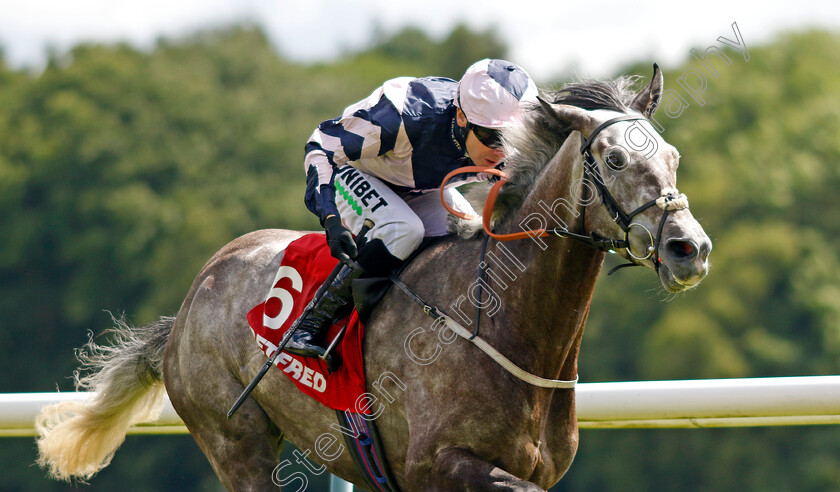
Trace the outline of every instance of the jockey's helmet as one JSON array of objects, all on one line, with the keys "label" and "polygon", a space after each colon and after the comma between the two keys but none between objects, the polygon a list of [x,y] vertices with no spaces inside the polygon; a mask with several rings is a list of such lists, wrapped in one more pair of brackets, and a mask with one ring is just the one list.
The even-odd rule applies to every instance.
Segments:
[{"label": "jockey's helmet", "polygon": [[526,71],[513,63],[498,59],[483,59],[470,66],[459,82],[455,104],[463,111],[469,123],[488,128],[498,128],[510,125],[519,120],[520,104],[527,102],[535,102],[538,94],[538,89]]}]

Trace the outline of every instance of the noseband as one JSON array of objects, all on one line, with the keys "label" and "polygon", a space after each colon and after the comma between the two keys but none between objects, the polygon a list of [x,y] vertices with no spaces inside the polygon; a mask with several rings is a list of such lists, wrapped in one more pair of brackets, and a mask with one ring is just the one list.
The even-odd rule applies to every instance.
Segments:
[{"label": "noseband", "polygon": [[[615,246],[604,251],[612,251],[616,249],[626,249],[629,256],[635,260],[640,261],[650,258],[657,273],[661,262],[659,254],[659,247],[664,226],[670,211],[688,208],[688,202],[687,197],[675,188],[664,188],[658,198],[651,200],[629,213],[625,212],[623,208],[615,199],[610,192],[605,183],[599,168],[591,152],[591,146],[598,134],[604,129],[618,122],[624,121],[645,120],[645,117],[625,115],[610,119],[598,126],[590,135],[588,139],[581,133],[581,153],[584,159],[584,182],[591,182],[596,189],[603,205],[616,223],[621,227],[625,234],[624,240],[611,240],[601,237],[596,233],[591,234],[593,239],[597,238],[611,242]],[[633,222],[633,218],[655,205],[663,210],[655,238],[651,234],[643,225]],[[650,240],[646,256],[637,256],[633,254],[630,244],[629,235],[633,226],[641,227],[647,232]],[[632,261],[613,268],[607,273],[610,275],[621,268],[641,265]],[[588,197],[583,197],[584,227],[586,208],[589,202]],[[584,193],[588,195],[588,187],[584,186]]]}]

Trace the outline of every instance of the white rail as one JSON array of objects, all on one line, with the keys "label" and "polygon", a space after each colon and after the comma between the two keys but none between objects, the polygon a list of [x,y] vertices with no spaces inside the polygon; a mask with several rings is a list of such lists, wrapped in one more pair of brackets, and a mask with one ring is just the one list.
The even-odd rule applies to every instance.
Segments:
[{"label": "white rail", "polygon": [[662,381],[580,384],[576,394],[579,425],[583,428],[653,428],[732,427],[833,424],[840,424],[840,376],[808,376],[803,377]]},{"label": "white rail", "polygon": [[[583,428],[679,428],[802,425],[840,424],[840,376],[809,376],[778,378],[698,380],[625,382],[617,383],[591,383],[579,384],[576,389],[576,404],[579,426]],[[0,436],[31,436],[35,434],[33,426],[34,417],[43,406],[65,400],[88,398],[88,393],[17,393],[13,394],[0,394]],[[154,423],[134,426],[129,434],[180,434],[188,432],[168,400],[160,418]]]}]

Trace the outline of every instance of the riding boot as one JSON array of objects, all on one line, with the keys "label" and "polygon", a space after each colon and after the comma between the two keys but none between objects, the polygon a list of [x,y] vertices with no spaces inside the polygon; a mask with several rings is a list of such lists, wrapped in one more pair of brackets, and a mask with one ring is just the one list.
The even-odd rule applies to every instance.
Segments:
[{"label": "riding boot", "polygon": [[306,357],[321,357],[326,353],[324,338],[328,329],[333,323],[335,318],[342,314],[343,308],[350,305],[352,301],[351,282],[366,273],[361,267],[353,268],[343,265],[341,269],[317,303],[301,321],[297,329],[292,335],[284,350],[291,354]]}]

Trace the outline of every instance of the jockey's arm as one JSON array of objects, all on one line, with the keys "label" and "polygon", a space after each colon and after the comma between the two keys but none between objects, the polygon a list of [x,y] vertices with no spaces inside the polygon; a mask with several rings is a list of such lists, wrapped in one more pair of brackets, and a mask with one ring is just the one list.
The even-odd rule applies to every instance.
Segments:
[{"label": "jockey's arm", "polygon": [[369,97],[346,108],[340,117],[322,122],[311,136],[306,146],[306,153],[304,161],[307,174],[306,206],[319,218],[322,225],[329,215],[339,215],[335,203],[334,175],[338,166],[363,159],[367,161],[375,161],[393,148],[398,138],[405,139],[404,135],[400,136],[401,121],[399,112],[384,93],[384,86],[374,91]]}]

